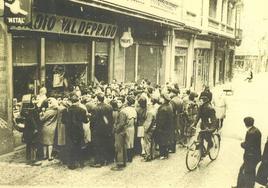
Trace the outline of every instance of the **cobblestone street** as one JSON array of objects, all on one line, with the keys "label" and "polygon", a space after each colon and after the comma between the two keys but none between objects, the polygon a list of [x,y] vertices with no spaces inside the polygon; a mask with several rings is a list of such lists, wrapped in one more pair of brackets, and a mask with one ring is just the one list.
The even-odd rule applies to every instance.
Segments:
[{"label": "cobblestone street", "polygon": [[242,157],[243,151],[240,147],[240,143],[244,136],[246,130],[241,119],[246,115],[251,115],[256,118],[256,126],[259,127],[263,134],[263,145],[268,132],[265,122],[265,106],[267,106],[268,102],[264,97],[266,89],[264,83],[268,81],[268,74],[262,74],[257,76],[253,83],[249,83],[243,82],[243,76],[238,77],[233,83],[232,86],[235,91],[234,96],[227,96],[229,106],[225,123],[222,133],[221,151],[217,160],[212,162],[206,157],[201,163],[198,169],[193,172],[188,172],[185,165],[186,148],[178,147],[176,154],[171,154],[169,160],[161,160],[157,159],[151,162],[142,162],[142,157],[136,157],[132,164],[128,164],[127,168],[122,171],[116,172],[110,170],[111,165],[96,169],[89,167],[88,163],[84,169],[78,169],[73,171],[68,169],[57,161],[51,162],[43,162],[42,166],[38,167],[32,167],[25,164],[23,152],[19,151],[11,155],[1,157],[0,170],[1,168],[0,185],[36,185],[45,186],[49,185],[53,186],[57,185],[76,186],[88,186],[101,187],[105,186],[112,187],[192,187],[198,188],[215,187],[225,188],[235,184],[239,168],[242,162]]}]

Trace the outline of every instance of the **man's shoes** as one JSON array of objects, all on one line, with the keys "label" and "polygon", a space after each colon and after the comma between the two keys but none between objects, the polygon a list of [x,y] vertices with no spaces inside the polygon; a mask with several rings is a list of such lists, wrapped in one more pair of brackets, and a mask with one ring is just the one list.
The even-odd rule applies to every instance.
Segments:
[{"label": "man's shoes", "polygon": [[40,161],[33,161],[29,164],[32,166],[41,166],[42,164],[42,162]]},{"label": "man's shoes", "polygon": [[120,166],[115,166],[110,169],[113,171],[120,171],[124,169],[123,165],[122,167]]},{"label": "man's shoes", "polygon": [[68,169],[73,170],[77,168],[75,165],[70,165],[69,164]]},{"label": "man's shoes", "polygon": [[165,160],[169,158],[165,156],[161,156],[160,159],[161,160]]},{"label": "man's shoes", "polygon": [[90,167],[99,168],[103,167],[102,166],[101,164],[93,164],[91,165],[90,166]]},{"label": "man's shoes", "polygon": [[80,162],[79,164],[80,168],[84,168],[85,166],[84,162]]},{"label": "man's shoes", "polygon": [[53,161],[55,159],[52,157],[47,159],[49,160],[47,161]]}]

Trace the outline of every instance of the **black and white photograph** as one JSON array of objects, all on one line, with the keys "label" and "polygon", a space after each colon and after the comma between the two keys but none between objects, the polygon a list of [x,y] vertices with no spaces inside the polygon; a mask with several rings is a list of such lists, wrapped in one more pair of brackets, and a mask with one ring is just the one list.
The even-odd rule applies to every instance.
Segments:
[{"label": "black and white photograph", "polygon": [[0,187],[41,187],[166,188],[268,188],[268,0],[18,0],[0,0]]}]

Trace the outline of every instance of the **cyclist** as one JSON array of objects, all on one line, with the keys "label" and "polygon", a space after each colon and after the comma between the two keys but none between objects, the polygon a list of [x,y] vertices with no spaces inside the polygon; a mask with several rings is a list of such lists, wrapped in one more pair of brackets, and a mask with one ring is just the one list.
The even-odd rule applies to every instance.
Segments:
[{"label": "cyclist", "polygon": [[208,97],[206,96],[201,96],[200,99],[201,104],[200,105],[198,111],[198,113],[195,121],[193,125],[195,128],[201,118],[201,125],[200,127],[202,131],[199,133],[200,139],[200,141],[202,145],[204,144],[204,140],[206,140],[208,144],[207,151],[208,153],[210,149],[211,149],[213,145],[212,138],[212,134],[217,128],[217,121],[214,108],[212,106]]}]

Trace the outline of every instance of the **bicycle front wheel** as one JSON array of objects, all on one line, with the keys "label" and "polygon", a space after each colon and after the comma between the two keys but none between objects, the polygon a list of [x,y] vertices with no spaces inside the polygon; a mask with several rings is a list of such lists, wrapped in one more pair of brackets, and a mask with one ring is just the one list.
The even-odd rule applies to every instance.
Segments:
[{"label": "bicycle front wheel", "polygon": [[215,160],[218,156],[220,149],[220,140],[219,135],[213,135],[212,138],[213,143],[213,147],[210,149],[209,153],[209,157],[212,161]]},{"label": "bicycle front wheel", "polygon": [[186,166],[189,171],[192,171],[196,169],[201,159],[201,150],[199,148],[197,143],[195,142],[193,143],[188,147],[186,157]]}]

